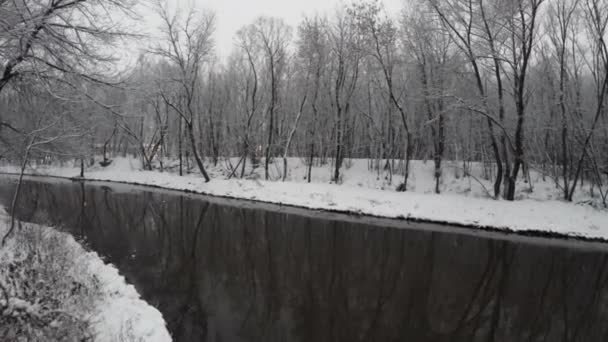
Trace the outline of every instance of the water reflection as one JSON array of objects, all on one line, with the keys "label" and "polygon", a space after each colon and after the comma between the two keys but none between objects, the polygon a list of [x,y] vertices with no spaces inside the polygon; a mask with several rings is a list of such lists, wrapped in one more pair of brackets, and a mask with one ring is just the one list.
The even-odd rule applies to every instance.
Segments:
[{"label": "water reflection", "polygon": [[[603,252],[526,244],[446,233],[392,229],[209,203],[200,198],[139,190],[125,191],[119,189],[65,182],[55,183],[28,182],[24,188],[20,214],[23,220],[60,224],[116,265],[147,301],[162,312],[176,341],[608,341],[608,295],[607,254]],[[9,201],[9,186],[5,184],[0,189],[0,200],[5,206]]]}]

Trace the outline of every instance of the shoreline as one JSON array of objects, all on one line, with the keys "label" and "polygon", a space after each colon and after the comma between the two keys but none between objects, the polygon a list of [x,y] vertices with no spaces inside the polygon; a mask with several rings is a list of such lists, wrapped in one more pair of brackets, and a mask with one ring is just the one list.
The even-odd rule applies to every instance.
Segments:
[{"label": "shoreline", "polygon": [[[106,171],[91,171],[83,178],[70,176],[65,173],[74,170],[60,169],[61,172],[40,173],[28,172],[24,175],[29,177],[54,178],[75,181],[105,182],[138,186],[227,199],[274,205],[291,208],[372,218],[393,220],[397,222],[453,226],[465,230],[474,230],[519,236],[606,243],[608,239],[608,226],[608,212],[578,205],[558,202],[550,203],[532,200],[510,202],[471,198],[461,196],[416,194],[412,192],[399,193],[376,189],[372,192],[383,192],[382,196],[401,196],[405,205],[413,197],[430,198],[434,201],[441,202],[445,199],[456,200],[461,207],[469,200],[478,203],[488,204],[491,209],[500,211],[503,205],[508,213],[525,206],[534,214],[536,208],[556,204],[578,214],[570,218],[573,223],[579,218],[585,218],[591,226],[571,230],[565,225],[550,223],[548,228],[533,228],[532,225],[543,226],[543,220],[547,215],[537,215],[527,224],[520,221],[513,227],[502,225],[498,219],[494,225],[490,220],[470,218],[466,215],[450,219],[450,214],[443,214],[438,217],[418,216],[407,209],[401,210],[375,210],[377,207],[339,205],[332,203],[333,199],[319,203],[298,200],[298,195],[307,196],[298,191],[287,191],[287,196],[273,196],[273,191],[280,190],[283,184],[287,190],[292,186],[301,184],[289,182],[265,182],[235,179],[231,180],[213,180],[209,183],[204,183],[201,179],[191,176],[181,176],[153,171],[129,171],[116,174]],[[320,184],[333,190],[330,197],[341,197],[340,185]],[[1,175],[18,176],[16,172],[0,172]],[[152,174],[164,179],[146,178]],[[307,195],[325,195],[314,191]],[[556,209],[555,214],[563,214],[565,211]],[[389,201],[393,206],[400,201]],[[304,184],[304,187],[315,185],[319,184]],[[234,190],[244,186],[241,192]],[[480,208],[483,215],[485,208]],[[351,189],[345,189],[346,194]],[[361,192],[365,189],[355,189]],[[261,193],[256,195],[256,190]]]},{"label": "shoreline", "polygon": [[[2,252],[2,263],[9,265],[34,252],[24,254],[19,251],[18,244],[27,236],[34,234],[39,237],[35,241],[26,240],[38,245],[36,257],[43,261],[38,267],[56,267],[55,264],[45,264],[45,262],[55,262],[57,253],[72,256],[63,261],[67,269],[61,278],[72,279],[83,287],[82,301],[90,302],[86,314],[78,303],[62,304],[69,305],[61,310],[75,317],[80,317],[86,322],[93,341],[108,342],[119,340],[132,341],[145,340],[155,342],[165,342],[172,341],[162,314],[142,298],[133,285],[129,284],[114,265],[105,262],[99,254],[86,248],[71,235],[53,227],[24,222],[22,229],[15,230]],[[29,302],[37,303],[37,298],[20,298],[18,288],[7,293],[12,302],[24,303],[33,310],[41,310],[39,305],[28,305]],[[0,231],[4,231],[10,219],[1,207],[0,210]],[[50,283],[52,291],[63,291],[62,284]],[[14,280],[12,286],[19,286],[21,280]],[[34,311],[34,316],[45,314]]]}]

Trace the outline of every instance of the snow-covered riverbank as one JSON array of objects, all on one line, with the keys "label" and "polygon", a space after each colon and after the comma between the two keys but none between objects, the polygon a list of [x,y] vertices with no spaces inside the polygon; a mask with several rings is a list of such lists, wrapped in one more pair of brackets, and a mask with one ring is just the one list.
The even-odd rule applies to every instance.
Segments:
[{"label": "snow-covered riverbank", "polygon": [[[216,171],[216,177],[209,183],[205,183],[202,178],[194,174],[181,177],[173,173],[154,171],[141,171],[137,161],[118,159],[108,168],[95,168],[85,173],[85,178],[91,180],[121,182],[187,191],[216,196],[236,198],[315,209],[327,210],[383,217],[417,220],[522,232],[537,232],[597,239],[608,239],[608,211],[597,209],[589,205],[568,203],[553,199],[550,184],[540,182],[535,185],[535,192],[526,193],[524,199],[513,202],[484,198],[481,191],[484,185],[472,182],[470,178],[445,177],[443,194],[438,195],[431,193],[432,173],[423,169],[422,163],[414,164],[412,191],[404,193],[395,192],[393,186],[386,184],[386,180],[369,173],[357,172],[345,173],[347,179],[341,185],[329,184],[323,181],[318,171],[311,184],[302,181],[302,169],[297,166],[291,171],[288,182],[234,179],[229,180]],[[73,177],[78,175],[78,167],[55,168],[28,170],[29,174],[48,175],[63,177]],[[12,167],[1,167],[1,172],[16,172]]]},{"label": "snow-covered riverbank", "polygon": [[[95,252],[88,252],[68,234],[60,232],[52,228],[24,223],[21,229],[17,229],[4,247],[0,249],[0,279],[8,299],[8,306],[5,299],[0,300],[3,310],[0,319],[3,325],[0,329],[5,338],[28,338],[36,340],[52,340],[59,337],[72,336],[75,340],[88,335],[95,341],[142,341],[163,342],[171,340],[161,313],[141,299],[134,287],[128,284],[114,266],[106,264]],[[3,237],[10,224],[9,218],[0,207],[0,233]],[[26,330],[30,336],[22,336]]]}]

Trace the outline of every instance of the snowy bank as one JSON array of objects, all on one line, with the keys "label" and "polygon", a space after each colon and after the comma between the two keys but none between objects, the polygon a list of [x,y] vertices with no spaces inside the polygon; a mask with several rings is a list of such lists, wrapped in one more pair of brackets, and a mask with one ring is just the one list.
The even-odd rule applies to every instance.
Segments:
[{"label": "snowy bank", "polygon": [[[32,338],[36,340],[51,340],[66,334],[72,335],[67,340],[78,340],[83,336],[92,336],[93,341],[145,341],[162,342],[171,340],[161,313],[141,299],[134,287],[127,284],[125,280],[112,265],[105,264],[96,253],[87,251],[70,235],[48,227],[24,223],[20,229],[16,229],[7,243],[0,251],[0,281],[6,290],[10,305],[0,316],[0,333],[10,334],[4,338]],[[10,224],[10,219],[0,207],[0,234],[4,235]],[[24,330],[14,327],[19,324],[28,327],[28,336],[22,336]],[[34,328],[27,317],[34,318],[38,327]],[[40,287],[31,292],[32,283]],[[15,317],[24,317],[19,321],[10,321]],[[68,321],[62,317],[75,318]],[[6,301],[2,299],[2,308]],[[58,311],[64,315],[57,315]]]},{"label": "snowy bank", "polygon": [[[110,167],[88,170],[85,174],[85,179],[145,185],[192,192],[215,196],[251,200],[299,207],[382,217],[424,221],[528,233],[546,233],[590,239],[608,240],[608,212],[588,205],[579,205],[551,199],[550,195],[543,199],[532,197],[512,202],[485,198],[481,196],[465,196],[454,191],[466,181],[461,180],[439,196],[427,191],[423,193],[412,191],[401,193],[395,192],[391,186],[382,191],[373,180],[374,174],[358,172],[351,181],[346,180],[342,185],[322,183],[304,183],[300,174],[291,175],[288,182],[233,179],[218,175],[208,184],[202,178],[194,174],[181,177],[173,173],[139,170],[139,162],[126,159],[117,159]],[[38,168],[27,173],[70,178],[78,175],[78,168]],[[428,178],[427,183],[432,183],[432,175],[415,169],[412,178]],[[13,167],[1,167],[1,172],[15,172]],[[412,188],[420,189],[422,182],[418,181]],[[536,188],[551,187],[541,183]],[[444,182],[457,182],[453,179]]]}]

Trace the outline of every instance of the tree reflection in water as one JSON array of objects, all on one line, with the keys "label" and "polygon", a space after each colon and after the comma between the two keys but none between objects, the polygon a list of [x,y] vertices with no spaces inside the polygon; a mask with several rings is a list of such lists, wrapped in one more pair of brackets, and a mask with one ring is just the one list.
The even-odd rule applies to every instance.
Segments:
[{"label": "tree reflection in water", "polygon": [[[436,232],[386,228],[206,202],[204,198],[159,192],[149,192],[136,188],[92,186],[65,182],[26,182],[19,214],[21,219],[62,226],[118,267],[127,280],[135,285],[144,298],[162,312],[176,341],[603,341],[608,340],[608,317],[607,254],[601,251],[543,245]],[[10,185],[3,183],[0,194],[3,205],[9,202]]]}]

